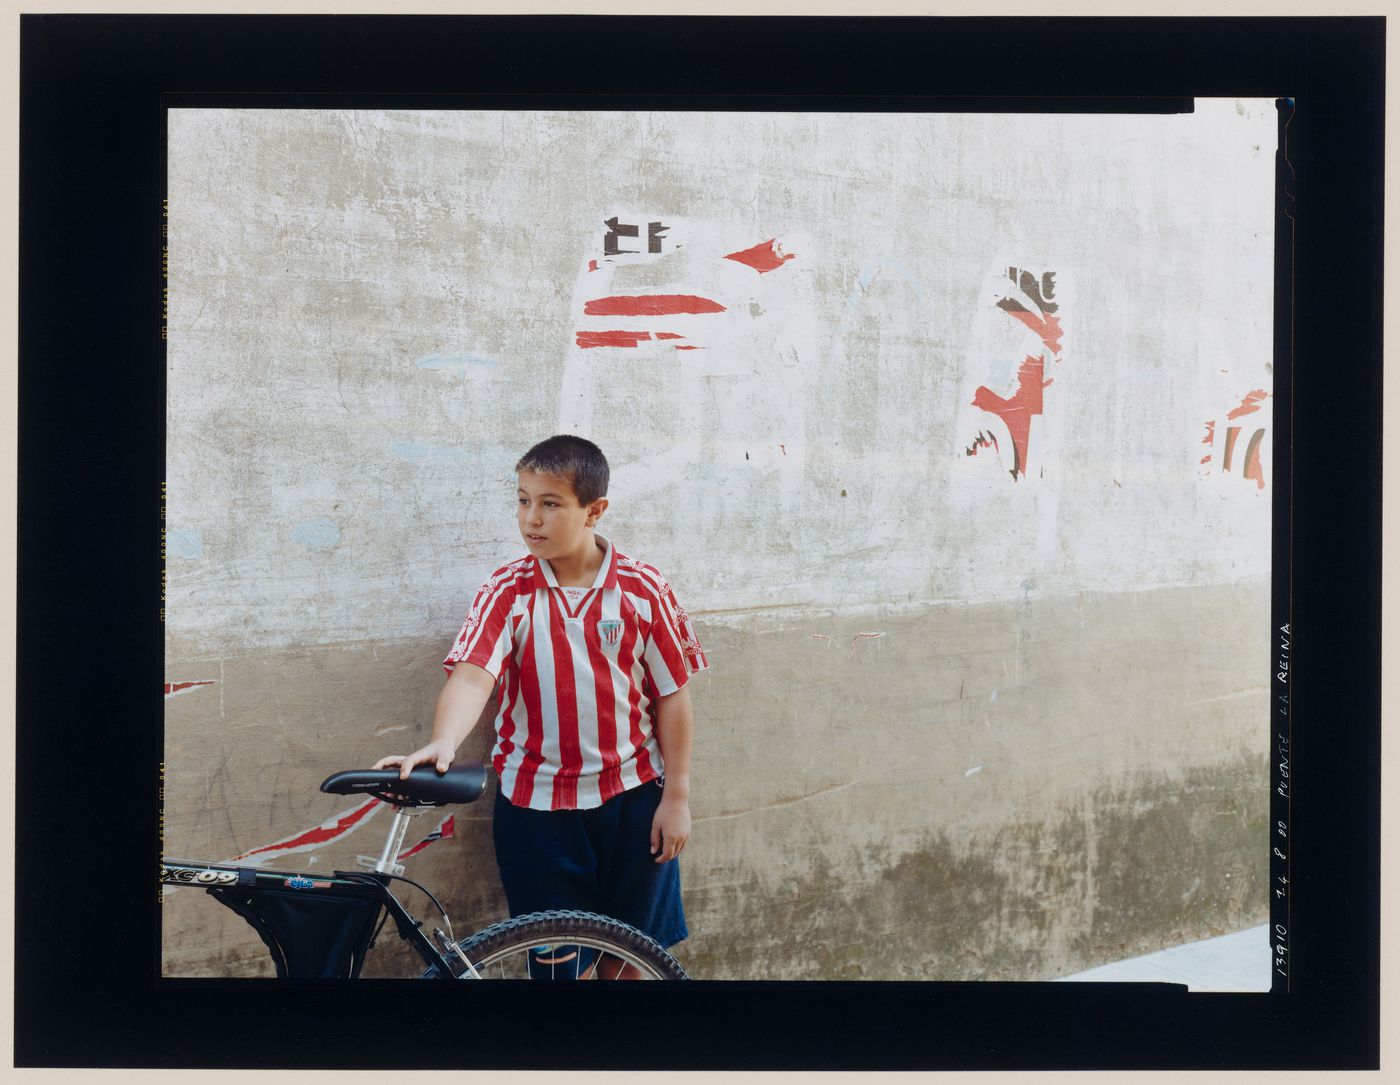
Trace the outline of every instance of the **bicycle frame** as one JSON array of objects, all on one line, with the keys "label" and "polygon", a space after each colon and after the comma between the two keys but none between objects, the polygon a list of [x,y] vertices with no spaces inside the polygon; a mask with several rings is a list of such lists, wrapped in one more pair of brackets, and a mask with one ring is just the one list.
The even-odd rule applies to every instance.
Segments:
[{"label": "bicycle frame", "polygon": [[[485,766],[464,762],[440,776],[430,768],[401,788],[397,770],[351,770],[328,777],[320,789],[335,794],[371,794],[395,809],[380,855],[356,857],[363,871],[334,871],[329,875],[193,860],[163,860],[160,877],[164,884],[202,888],[249,923],[267,945],[280,979],[357,979],[369,950],[391,916],[397,937],[408,943],[426,967],[420,978],[481,980],[485,971],[504,979],[599,979],[599,970],[587,966],[570,975],[555,976],[554,966],[570,959],[586,964],[583,947],[599,951],[593,959],[614,961],[619,967],[602,978],[687,979],[681,965],[645,933],[617,919],[577,909],[548,909],[504,920],[458,939],[444,908],[429,889],[404,877],[400,858],[410,818],[425,809],[475,801],[485,785]],[[405,880],[430,898],[448,930],[432,929],[437,944],[391,891],[391,880]],[[552,950],[576,944],[577,951],[556,962]]]},{"label": "bicycle frame", "polygon": [[[374,900],[379,906],[368,919],[366,938],[349,954],[353,963],[350,979],[357,975],[365,953],[373,944],[373,937],[391,917],[399,937],[408,943],[437,978],[454,979],[462,969],[475,978],[476,970],[450,937],[437,930],[437,934],[455,954],[449,958],[424,934],[422,922],[414,918],[392,892],[388,883],[405,869],[396,860],[414,812],[398,806],[379,857],[358,856],[366,871],[335,871],[329,876],[294,871],[268,870],[225,863],[175,859],[162,861],[160,876],[162,884],[203,888],[255,928],[272,954],[279,978],[304,978],[290,975],[289,952],[258,902],[265,896],[309,899],[325,898]],[[382,920],[380,907],[388,914]]]}]

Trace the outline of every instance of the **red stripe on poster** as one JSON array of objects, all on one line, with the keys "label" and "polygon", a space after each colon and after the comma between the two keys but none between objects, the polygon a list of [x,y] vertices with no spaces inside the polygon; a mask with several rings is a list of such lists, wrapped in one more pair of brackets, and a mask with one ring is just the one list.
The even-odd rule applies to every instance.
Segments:
[{"label": "red stripe on poster", "polygon": [[733,260],[751,267],[761,274],[774,270],[782,266],[786,261],[794,258],[795,254],[783,253],[781,246],[775,239],[770,239],[747,249],[725,255],[724,259]]},{"label": "red stripe on poster", "polygon": [[1268,392],[1262,389],[1250,391],[1243,399],[1239,406],[1231,410],[1227,415],[1227,421],[1258,411],[1263,400],[1269,396]]},{"label": "red stripe on poster", "polygon": [[1246,448],[1244,476],[1245,479],[1255,481],[1259,489],[1263,489],[1265,485],[1260,453],[1260,447],[1265,431],[1261,429],[1255,432]]},{"label": "red stripe on poster", "polygon": [[1235,445],[1242,427],[1232,426],[1226,428],[1226,439],[1223,458],[1222,469],[1226,471],[1230,471]]},{"label": "red stripe on poster", "polygon": [[985,386],[977,388],[972,404],[1000,417],[1006,425],[1012,439],[1014,451],[1013,477],[1025,475],[1028,461],[1028,445],[1031,417],[1043,413],[1043,389],[1054,381],[1043,379],[1044,357],[1027,355],[1018,370],[1018,385],[1014,395],[1009,401]]},{"label": "red stripe on poster", "polygon": [[197,688],[216,684],[213,680],[164,683],[164,696],[168,698],[178,694],[192,691]]},{"label": "red stripe on poster", "polygon": [[636,347],[639,341],[651,339],[650,333],[645,331],[608,331],[596,332],[580,330],[576,332],[576,344],[580,347],[586,349],[601,347]]},{"label": "red stripe on poster", "polygon": [[710,299],[692,295],[670,294],[631,296],[613,296],[590,300],[585,303],[584,311],[586,315],[603,316],[644,316],[717,313],[726,311],[724,306]]}]

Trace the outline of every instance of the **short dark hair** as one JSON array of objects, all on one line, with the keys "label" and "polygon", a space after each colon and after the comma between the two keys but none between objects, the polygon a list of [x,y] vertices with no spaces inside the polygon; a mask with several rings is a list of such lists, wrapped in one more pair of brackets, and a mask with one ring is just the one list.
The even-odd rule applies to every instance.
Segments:
[{"label": "short dark hair", "polygon": [[516,464],[515,471],[528,470],[540,474],[563,479],[570,484],[581,505],[586,506],[598,498],[606,495],[609,481],[609,465],[602,451],[592,442],[580,437],[560,434],[552,436],[532,446]]}]

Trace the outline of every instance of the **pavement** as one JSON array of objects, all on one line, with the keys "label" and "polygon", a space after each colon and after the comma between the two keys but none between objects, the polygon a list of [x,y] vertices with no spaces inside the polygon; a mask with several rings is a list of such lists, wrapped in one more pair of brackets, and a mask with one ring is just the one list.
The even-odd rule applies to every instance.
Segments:
[{"label": "pavement", "polygon": [[1221,936],[1190,943],[1096,967],[1073,975],[1058,978],[1057,982],[1091,981],[1102,982],[1154,982],[1185,983],[1191,991],[1212,992],[1267,992],[1271,989],[1272,973],[1269,928],[1266,924]]}]

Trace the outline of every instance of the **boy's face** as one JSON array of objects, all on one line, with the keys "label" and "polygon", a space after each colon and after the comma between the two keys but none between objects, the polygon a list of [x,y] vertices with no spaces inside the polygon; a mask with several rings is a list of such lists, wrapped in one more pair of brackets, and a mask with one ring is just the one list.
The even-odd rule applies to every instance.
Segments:
[{"label": "boy's face", "polygon": [[586,507],[581,505],[570,482],[565,480],[527,470],[518,471],[517,518],[522,537],[534,557],[545,560],[580,555],[594,544],[592,528],[608,504],[606,497],[600,497]]}]

